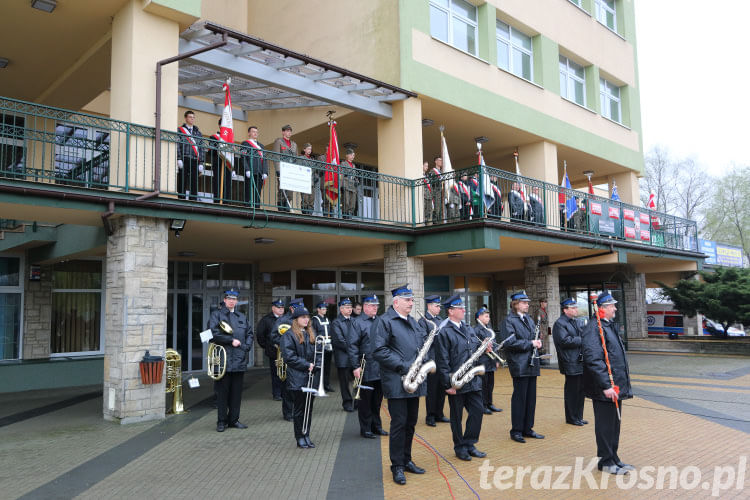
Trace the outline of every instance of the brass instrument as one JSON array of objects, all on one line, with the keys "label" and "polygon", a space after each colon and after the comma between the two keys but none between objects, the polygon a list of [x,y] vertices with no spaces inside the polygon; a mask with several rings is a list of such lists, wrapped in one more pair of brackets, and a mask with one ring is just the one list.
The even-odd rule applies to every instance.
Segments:
[{"label": "brass instrument", "polygon": [[502,366],[506,366],[506,360],[501,357],[498,353],[494,352],[494,347],[497,343],[494,340],[495,335],[493,330],[487,326],[478,321],[478,324],[482,326],[492,334],[493,342],[492,341],[493,349],[487,352],[488,357],[498,363]]},{"label": "brass instrument", "polygon": [[[275,365],[277,369],[277,376],[282,382],[286,380],[287,374],[287,366],[283,359],[279,344],[276,346],[277,352],[277,356],[275,361]],[[292,326],[288,324],[280,324],[278,330],[280,335],[284,335]]]},{"label": "brass instrument", "polygon": [[[322,383],[323,377],[322,371],[323,365],[325,344],[326,340],[324,336],[317,336],[315,339],[315,347],[313,359],[313,369],[309,371],[307,386],[302,388],[302,392],[306,393],[305,400],[305,405],[303,414],[302,435],[308,435],[312,405],[312,395],[320,395],[320,391],[323,387]],[[319,389],[317,390],[313,388],[315,367],[315,363],[318,353],[321,357],[321,373],[320,377],[321,383]],[[321,398],[327,396],[323,390]]]},{"label": "brass instrument", "polygon": [[[207,375],[214,380],[219,380],[225,375],[227,366],[227,354],[226,350],[223,346],[213,343],[209,343],[207,354]],[[233,331],[232,327],[226,321],[222,321],[218,324],[220,329],[227,334],[232,335]]]},{"label": "brass instrument", "polygon": [[[429,350],[438,330],[438,326],[431,320],[425,318],[426,321],[432,325],[432,329],[419,352],[416,358],[410,367],[406,375],[402,376],[402,385],[405,391],[413,394],[424,381],[429,373],[434,373],[436,370],[436,363],[432,360],[422,363]],[[424,317],[421,313],[420,316]]]},{"label": "brass instrument", "polygon": [[474,363],[486,352],[488,347],[494,342],[495,334],[491,329],[488,329],[491,335],[482,341],[479,348],[451,375],[450,379],[451,385],[454,389],[459,389],[478,375],[484,375],[486,370],[483,364],[474,367]]},{"label": "brass instrument", "polygon": [[182,385],[181,356],[177,351],[172,349],[167,349],[165,352],[166,378],[166,382],[165,393],[174,393],[171,411],[168,413],[177,414],[183,414],[187,412],[184,408],[182,393]]},{"label": "brass instrument", "polygon": [[359,377],[355,378],[353,387],[356,388],[356,392],[354,400],[360,400],[360,389],[370,390],[374,390],[374,388],[369,386],[362,385],[362,383],[366,362],[364,353],[363,353],[360,365],[360,373]]}]

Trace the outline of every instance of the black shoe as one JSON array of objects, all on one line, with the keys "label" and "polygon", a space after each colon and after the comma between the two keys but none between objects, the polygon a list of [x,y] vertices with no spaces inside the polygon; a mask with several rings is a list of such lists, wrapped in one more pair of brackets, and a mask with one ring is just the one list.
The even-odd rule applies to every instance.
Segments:
[{"label": "black shoe", "polygon": [[478,450],[474,447],[473,447],[468,450],[468,453],[473,457],[479,458],[483,458],[486,457],[486,453]]},{"label": "black shoe", "polygon": [[352,412],[355,410],[351,407],[343,407],[343,410],[347,412]]},{"label": "black shoe", "polygon": [[361,432],[361,436],[364,438],[371,439],[375,439],[376,437],[376,435],[371,432],[367,431],[365,432]]},{"label": "black shoe", "polygon": [[305,448],[305,449],[309,447],[304,437],[300,437],[302,438],[297,439],[297,447],[300,448]]},{"label": "black shoe", "polygon": [[457,458],[458,458],[464,461],[471,461],[472,459],[471,455],[466,451],[464,450],[460,450],[462,451],[457,451],[456,454]]},{"label": "black shoe", "polygon": [[493,413],[490,409],[485,407],[483,410],[483,413],[486,415],[492,415]]},{"label": "black shoe", "polygon": [[238,421],[237,421],[233,423],[228,426],[231,427],[239,429],[247,429],[248,427],[248,426]]},{"label": "black shoe", "polygon": [[435,417],[429,416],[426,419],[426,425],[433,427],[436,427]]},{"label": "black shoe", "polygon": [[376,429],[376,430],[372,432],[377,435],[384,436],[388,436],[389,434],[389,432],[388,432],[381,428],[382,429]]},{"label": "black shoe", "polygon": [[397,484],[401,485],[405,485],[406,483],[406,478],[404,472],[404,468],[402,467],[397,467],[393,469],[392,473],[393,477],[393,481]]},{"label": "black shoe", "polygon": [[328,386],[327,386],[323,388],[326,392],[330,392],[332,393],[336,392],[332,387]]},{"label": "black shoe", "polygon": [[450,419],[444,416],[440,416],[435,418],[436,422],[445,423],[449,423],[450,421]]},{"label": "black shoe", "polygon": [[578,426],[582,426],[584,425],[582,421],[578,420],[574,421],[566,421],[567,424]]},{"label": "black shoe", "polygon": [[608,465],[604,466],[598,465],[598,469],[603,472],[616,475],[624,475],[630,472],[626,469],[622,468],[617,465]]},{"label": "black shoe", "polygon": [[217,427],[216,428],[217,432],[224,432],[226,428],[226,425],[223,423],[217,423]]},{"label": "black shoe", "polygon": [[273,396],[273,400],[276,401],[282,401],[282,397],[280,396]]},{"label": "black shoe", "polygon": [[283,416],[284,420],[291,422],[293,421],[293,417],[291,416]]},{"label": "black shoe", "polygon": [[543,435],[539,434],[532,430],[531,431],[524,433],[523,434],[524,437],[528,437],[538,439],[543,439],[546,437]]},{"label": "black shoe", "polygon": [[581,419],[580,422],[585,425],[589,423],[587,420]]},{"label": "black shoe", "polygon": [[310,448],[315,448],[315,444],[310,440],[309,436],[304,436],[304,439],[309,449]]},{"label": "black shoe", "polygon": [[492,404],[490,404],[489,407],[490,410],[494,412],[500,412],[504,411],[502,409],[497,407]]},{"label": "black shoe", "polygon": [[621,461],[617,461],[616,464],[619,468],[623,469],[626,471],[634,471],[636,470],[634,466],[629,464],[626,464]]},{"label": "black shoe", "polygon": [[520,443],[524,443],[526,442],[522,435],[518,433],[512,433],[510,436],[512,440],[513,440]]},{"label": "black shoe", "polygon": [[408,472],[416,474],[424,474],[425,470],[415,465],[413,461],[409,461],[405,466],[404,469],[407,473]]}]

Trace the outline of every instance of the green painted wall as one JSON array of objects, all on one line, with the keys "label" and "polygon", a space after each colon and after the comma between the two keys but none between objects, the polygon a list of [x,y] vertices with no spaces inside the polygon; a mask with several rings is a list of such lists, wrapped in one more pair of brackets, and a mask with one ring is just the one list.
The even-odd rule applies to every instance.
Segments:
[{"label": "green painted wall", "polygon": [[1,363],[0,368],[0,392],[17,392],[30,390],[47,389],[101,384],[103,380],[103,357],[87,357],[78,359],[56,359]]},{"label": "green painted wall", "polygon": [[159,5],[196,17],[201,17],[201,6],[202,0],[149,0],[154,4]]}]

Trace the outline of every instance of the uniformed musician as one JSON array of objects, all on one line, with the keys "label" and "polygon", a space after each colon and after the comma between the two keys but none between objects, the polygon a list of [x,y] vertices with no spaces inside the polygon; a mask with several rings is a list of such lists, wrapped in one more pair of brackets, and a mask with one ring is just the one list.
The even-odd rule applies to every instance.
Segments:
[{"label": "uniformed musician", "polygon": [[[274,346],[274,351],[277,346],[280,348],[281,338],[283,334],[280,332],[280,328],[286,330],[291,326],[292,316],[294,310],[304,306],[303,299],[297,298],[290,301],[289,307],[289,311],[277,319],[271,332],[271,340]],[[288,390],[288,384],[283,380],[281,389],[282,401],[282,414],[284,419],[288,421],[293,421],[293,395]]]},{"label": "uniformed musician", "polygon": [[316,315],[313,316],[311,323],[316,333],[316,336],[323,336],[329,340],[325,347],[324,362],[323,367],[324,389],[327,392],[335,392],[330,383],[330,374],[332,362],[333,350],[331,342],[331,326],[327,316],[327,303],[321,300],[316,306]]},{"label": "uniformed musician", "polygon": [[284,301],[277,299],[271,303],[271,311],[262,317],[259,321],[256,328],[257,336],[257,340],[267,358],[270,369],[272,397],[276,401],[281,401],[282,397],[281,393],[282,387],[282,383],[278,376],[277,369],[275,362],[277,355],[275,346],[271,340],[271,332],[277,319],[284,314]]},{"label": "uniformed musician", "polygon": [[[484,410],[484,414],[490,415],[494,412],[502,412],[502,409],[497,407],[493,404],[494,378],[495,372],[499,367],[499,362],[488,355],[484,355],[479,359],[485,367],[485,373],[482,377],[482,394]],[[487,307],[482,306],[476,311],[475,315],[476,325],[473,331],[481,341],[490,336],[490,313]]]},{"label": "uniformed musician", "polygon": [[[435,427],[437,422],[442,422],[447,423],[451,421],[444,414],[444,407],[446,394],[440,382],[437,372],[427,375],[426,418],[426,425]],[[426,309],[424,317],[419,319],[419,324],[428,333],[432,328],[427,320],[431,321],[438,327],[443,320],[443,318],[439,316],[441,308],[441,297],[438,295],[430,295],[425,297]],[[434,353],[435,345],[434,341],[430,350],[430,357],[434,360]]]},{"label": "uniformed musician", "polygon": [[564,407],[566,424],[581,426],[587,423],[583,418],[584,403],[583,380],[583,362],[581,328],[577,322],[578,308],[576,298],[567,298],[561,302],[562,314],[553,327],[553,337],[558,359],[558,365],[560,372],[565,376],[564,391]]},{"label": "uniformed musician", "polygon": [[360,362],[350,356],[350,345],[354,336],[354,329],[352,311],[352,301],[349,297],[341,299],[339,303],[339,315],[332,321],[332,335],[333,355],[338,371],[338,375],[342,399],[342,406],[344,411],[353,412],[354,408],[353,396],[351,391],[354,378],[358,375],[359,363]]}]

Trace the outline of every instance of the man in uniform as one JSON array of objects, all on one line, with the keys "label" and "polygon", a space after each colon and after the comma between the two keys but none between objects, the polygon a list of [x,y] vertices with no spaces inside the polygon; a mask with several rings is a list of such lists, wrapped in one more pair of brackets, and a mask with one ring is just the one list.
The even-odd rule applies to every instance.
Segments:
[{"label": "man in uniform", "polygon": [[[500,412],[503,410],[493,405],[494,377],[496,369],[499,368],[499,363],[493,358],[486,354],[479,359],[485,367],[485,373],[482,377],[482,394],[484,410],[484,414],[490,415],[494,412]],[[481,306],[475,314],[476,324],[474,332],[480,340],[490,337],[490,314],[489,309],[485,306]]]},{"label": "man in uniform", "polygon": [[277,353],[274,345],[270,338],[272,330],[277,319],[284,314],[284,304],[282,300],[278,299],[271,302],[271,311],[262,317],[259,321],[256,328],[257,334],[257,340],[266,355],[270,369],[271,375],[271,382],[272,396],[275,401],[281,401],[282,383],[278,376],[275,364]]},{"label": "man in uniform", "polygon": [[263,144],[258,141],[259,130],[257,126],[253,125],[248,128],[248,139],[242,143],[247,149],[246,154],[243,159],[245,180],[245,201],[255,208],[259,206],[261,197],[261,193],[268,175],[266,164],[263,155]]},{"label": "man in uniform", "polygon": [[356,167],[354,163],[355,153],[353,149],[349,148],[345,152],[345,159],[339,165],[346,168],[339,170],[340,174],[341,192],[342,202],[341,209],[343,218],[351,218],[357,214],[357,203],[358,199],[357,192],[358,181],[355,172]]},{"label": "man in uniform", "polygon": [[405,472],[424,474],[424,470],[413,463],[411,454],[413,438],[419,410],[419,397],[426,395],[426,384],[422,383],[413,393],[405,391],[401,377],[408,373],[411,366],[415,361],[426,339],[426,333],[410,315],[414,301],[412,291],[407,284],[392,290],[393,304],[379,319],[374,328],[374,359],[379,363],[384,396],[388,399],[388,407],[391,417],[389,448],[392,475],[394,482],[400,485],[406,484]]},{"label": "man in uniform", "polygon": [[[247,368],[248,360],[248,352],[252,349],[253,337],[252,329],[245,315],[235,309],[240,292],[233,288],[225,292],[224,303],[211,313],[209,324],[213,337],[212,341],[226,349],[226,373],[215,385],[218,415],[217,422],[217,432],[223,432],[227,426],[242,429],[248,428],[239,421],[240,408],[244,374]],[[232,328],[232,333],[224,332],[220,327],[220,322],[226,322]]]},{"label": "man in uniform", "polygon": [[516,220],[523,221],[527,219],[527,208],[519,182],[513,182],[511,191],[508,194],[508,202],[510,214],[510,218]]},{"label": "man in uniform", "polygon": [[[221,203],[223,199],[230,200],[233,163],[230,160],[231,156],[227,156],[225,148],[227,143],[222,144],[220,130],[210,136],[216,142],[211,144],[211,147],[207,148],[206,155],[207,165],[210,164],[212,168],[212,190],[214,199],[214,203]],[[221,181],[223,178],[223,193],[221,187]],[[221,127],[221,118],[218,123]]]},{"label": "man in uniform", "polygon": [[[444,416],[444,406],[446,394],[440,382],[439,375],[435,372],[427,375],[426,418],[426,425],[435,427],[437,422],[451,422],[448,418]],[[441,308],[441,297],[438,295],[430,295],[425,297],[426,311],[424,317],[419,319],[419,325],[428,333],[432,330],[433,326],[428,323],[428,320],[434,323],[435,327],[439,327],[443,319],[439,315]],[[434,351],[436,343],[434,341],[430,349],[430,357],[434,360]]]},{"label": "man in uniform", "polygon": [[[451,427],[455,454],[460,460],[469,461],[474,457],[484,458],[487,454],[480,451],[474,446],[478,442],[483,417],[482,384],[481,378],[476,376],[459,388],[453,387],[451,383],[451,377],[479,348],[481,343],[479,339],[463,322],[465,315],[465,306],[460,296],[455,295],[447,299],[443,304],[447,311],[448,320],[440,331],[439,335],[436,339],[436,356],[437,370],[442,387],[448,395]],[[465,407],[468,413],[465,430],[462,429],[463,413]]]},{"label": "man in uniform", "polygon": [[[297,298],[290,301],[289,311],[277,319],[271,331],[271,341],[274,345],[273,350],[280,349],[281,335],[286,334],[292,323],[292,315],[295,309],[300,307],[304,307],[303,299]],[[288,390],[286,381],[282,381],[281,393],[282,397],[282,414],[284,419],[288,421],[293,421],[293,393]],[[273,356],[276,358],[277,354]]]},{"label": "man in uniform", "polygon": [[577,321],[578,308],[575,298],[567,298],[560,303],[563,313],[555,323],[553,329],[553,338],[558,357],[559,372],[565,375],[564,392],[564,406],[566,423],[577,426],[581,426],[589,422],[583,420],[584,398],[582,381],[583,377],[583,363],[581,329]]},{"label": "man in uniform", "polygon": [[[285,156],[277,157],[277,161],[290,162],[293,160],[288,157],[290,156],[298,156],[297,143],[291,140],[292,130],[292,126],[287,124],[282,127],[282,137],[277,138],[274,142],[272,151],[288,156]],[[277,206],[279,211],[284,211],[289,212],[291,207],[291,193],[283,190],[279,186],[277,200]],[[280,182],[280,166],[277,162],[276,170],[277,182]]]},{"label": "man in uniform", "polygon": [[425,225],[429,225],[432,224],[434,215],[435,207],[434,196],[430,179],[429,164],[426,160],[423,164],[423,172],[424,182],[422,192],[423,190],[423,220]]},{"label": "man in uniform", "polygon": [[315,207],[315,194],[320,188],[320,178],[315,160],[312,153],[312,145],[309,143],[304,143],[301,155],[301,165],[302,165],[311,169],[311,173],[310,194],[305,193],[301,193],[301,209],[303,214],[312,214]]},{"label": "man in uniform", "polygon": [[512,427],[510,433],[511,440],[521,443],[525,443],[524,437],[543,439],[543,435],[536,433],[533,429],[535,413],[537,378],[540,374],[540,359],[534,356],[534,351],[542,347],[541,341],[535,338],[536,326],[528,314],[530,298],[522,291],[511,295],[511,310],[502,324],[501,330],[502,338],[507,339],[512,335],[514,337],[505,342],[505,349],[510,373],[513,380],[513,392],[511,400],[511,413]]},{"label": "man in uniform", "polygon": [[378,319],[377,314],[379,301],[376,295],[363,297],[363,312],[354,322],[354,337],[350,349],[350,357],[360,364],[364,356],[365,362],[364,370],[360,375],[364,386],[370,387],[373,389],[360,389],[360,398],[358,406],[358,414],[360,426],[360,433],[363,438],[373,439],[380,435],[388,435],[387,431],[383,430],[380,412],[383,396],[379,365],[373,358],[373,334],[372,327]]},{"label": "man in uniform", "polygon": [[182,141],[177,144],[177,189],[179,194],[179,198],[184,199],[188,198],[192,200],[197,200],[198,188],[198,175],[203,172],[204,168],[203,164],[205,155],[201,133],[195,122],[195,114],[191,109],[184,113],[185,122],[178,128],[178,132],[184,137]]},{"label": "man in uniform", "polygon": [[338,371],[338,375],[342,399],[342,406],[345,412],[354,412],[353,396],[351,392],[352,383],[358,372],[360,362],[349,356],[351,342],[354,336],[354,329],[352,313],[352,302],[350,298],[342,298],[339,304],[339,315],[332,321],[332,337],[333,353]]},{"label": "man in uniform", "polygon": [[429,171],[428,176],[432,191],[432,195],[434,204],[433,221],[437,223],[443,220],[446,200],[444,199],[443,186],[441,178],[443,165],[443,158],[439,155],[434,158],[434,167]]},{"label": "man in uniform", "polygon": [[[602,332],[596,318],[592,318],[582,332],[582,342],[584,373],[584,392],[593,402],[597,448],[597,454],[599,458],[598,469],[605,472],[620,475],[636,469],[631,465],[623,463],[618,456],[622,404],[624,400],[632,398],[632,393],[629,369],[624,346],[613,321],[616,311],[616,300],[605,290],[596,299]],[[603,347],[602,335],[606,346],[607,357]]]},{"label": "man in uniform", "polygon": [[331,342],[330,325],[327,315],[327,303],[323,301],[316,304],[316,312],[311,321],[313,327],[315,331],[316,336],[322,336],[328,339],[324,349],[324,366],[323,370],[324,388],[325,392],[335,392],[330,385],[330,373],[332,361],[332,356],[333,350]]},{"label": "man in uniform", "polygon": [[540,196],[539,191],[539,187],[533,186],[531,194],[529,198],[530,215],[529,219],[536,225],[544,225],[545,223],[544,205],[543,201]]}]

